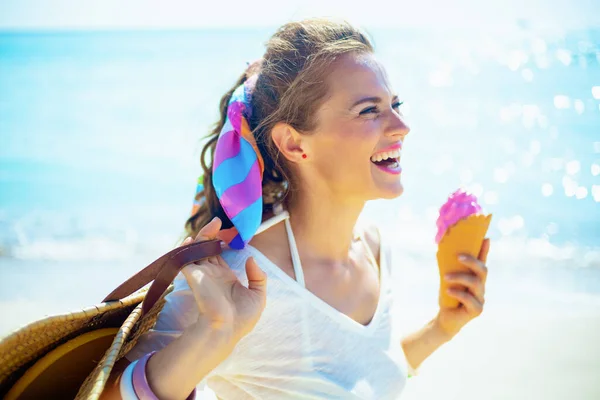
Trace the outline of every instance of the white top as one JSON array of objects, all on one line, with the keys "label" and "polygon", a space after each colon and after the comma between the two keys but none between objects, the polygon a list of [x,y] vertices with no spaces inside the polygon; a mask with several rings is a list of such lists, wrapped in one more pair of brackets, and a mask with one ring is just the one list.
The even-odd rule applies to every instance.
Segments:
[{"label": "white top", "polygon": [[[383,238],[381,242],[380,269],[380,298],[374,317],[368,325],[362,325],[329,305],[305,288],[302,268],[287,213],[283,212],[261,226],[260,232],[285,219],[297,281],[293,279],[251,245],[240,251],[225,251],[222,256],[243,284],[247,284],[244,261],[252,255],[268,277],[266,307],[253,331],[240,340],[230,356],[205,379],[205,383],[222,400],[243,399],[285,400],[290,399],[397,399],[404,388],[408,374],[408,368],[401,345],[401,332],[394,318],[391,279],[390,252]],[[193,295],[184,277],[180,274],[175,281],[174,291],[167,296],[165,305],[154,328],[145,334],[127,355],[128,360],[138,359],[145,353],[162,348],[179,336],[186,327],[198,320],[198,311]]]}]

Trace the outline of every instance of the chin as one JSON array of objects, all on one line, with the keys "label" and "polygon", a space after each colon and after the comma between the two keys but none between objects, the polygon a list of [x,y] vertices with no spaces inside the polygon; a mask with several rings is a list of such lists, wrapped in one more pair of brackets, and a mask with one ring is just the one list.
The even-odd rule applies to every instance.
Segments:
[{"label": "chin", "polygon": [[393,185],[388,185],[385,187],[379,188],[378,193],[377,199],[384,199],[389,200],[394,199],[399,197],[403,194],[404,190],[402,183],[398,182]]}]

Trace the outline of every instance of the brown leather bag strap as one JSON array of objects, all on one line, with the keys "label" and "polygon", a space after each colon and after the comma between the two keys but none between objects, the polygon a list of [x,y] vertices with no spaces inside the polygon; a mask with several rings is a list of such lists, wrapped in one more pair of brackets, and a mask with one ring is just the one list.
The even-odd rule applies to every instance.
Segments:
[{"label": "brown leather bag strap", "polygon": [[104,302],[119,300],[135,292],[153,280],[154,280],[145,297],[142,307],[142,315],[149,311],[167,289],[182,268],[187,265],[201,260],[205,258],[215,256],[221,254],[222,249],[220,240],[209,240],[211,241],[197,242],[174,249],[159,258],[123,283],[109,294],[103,301]]}]

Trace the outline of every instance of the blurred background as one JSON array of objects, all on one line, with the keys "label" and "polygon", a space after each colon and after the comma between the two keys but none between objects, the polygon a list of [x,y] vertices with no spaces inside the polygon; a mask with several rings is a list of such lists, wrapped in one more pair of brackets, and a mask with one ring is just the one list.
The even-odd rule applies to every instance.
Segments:
[{"label": "blurred background", "polygon": [[339,0],[290,2],[234,0],[217,4],[188,1],[145,1],[3,0],[0,11],[0,336],[45,314],[75,310],[98,302],[120,282],[177,244],[192,204],[203,136],[217,119],[217,103],[249,62],[262,56],[263,44],[281,23],[311,16],[343,17],[367,29],[402,101],[411,129],[403,154],[405,194],[397,200],[373,202],[364,212],[393,237],[399,261],[396,285],[406,305],[402,316],[409,331],[435,316],[438,279],[434,243],[436,211],[450,193],[462,185],[478,195],[486,211],[493,213],[486,312],[424,364],[418,377],[411,378],[403,399],[600,399],[600,83],[600,5],[597,0],[403,1],[351,4]]}]

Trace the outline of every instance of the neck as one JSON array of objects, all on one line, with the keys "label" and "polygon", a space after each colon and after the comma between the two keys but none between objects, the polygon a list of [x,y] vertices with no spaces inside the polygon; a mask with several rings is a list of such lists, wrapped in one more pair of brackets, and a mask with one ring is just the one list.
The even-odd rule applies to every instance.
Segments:
[{"label": "neck", "polygon": [[288,205],[288,211],[290,215],[290,220],[296,241],[301,252],[313,259],[323,262],[344,262],[348,260],[350,247],[354,238],[354,229],[357,221],[363,209],[365,202],[361,201],[339,198],[330,195],[326,199],[323,195],[312,195],[311,191],[295,192],[294,199]]}]

